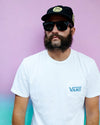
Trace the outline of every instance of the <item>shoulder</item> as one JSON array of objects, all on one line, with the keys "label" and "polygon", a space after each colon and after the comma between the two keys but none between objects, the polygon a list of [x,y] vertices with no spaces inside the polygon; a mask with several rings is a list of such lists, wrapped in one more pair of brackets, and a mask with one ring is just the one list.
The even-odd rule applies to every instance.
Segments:
[{"label": "shoulder", "polygon": [[32,70],[38,68],[39,64],[40,66],[41,61],[45,56],[47,51],[45,50],[42,51],[37,53],[33,55],[31,55],[29,56],[24,58],[20,65],[20,68],[26,70],[30,72]]},{"label": "shoulder", "polygon": [[35,72],[39,67],[40,63],[41,65],[41,60],[46,54],[46,50],[44,50],[42,51],[37,53],[33,55],[27,56],[29,57],[24,58],[20,65],[18,70],[27,74],[27,76],[29,76]]},{"label": "shoulder", "polygon": [[46,54],[46,50],[42,50],[44,51],[41,51],[33,55],[31,55],[23,59],[23,63],[26,64],[32,64],[37,62],[37,64],[40,58],[45,56]]},{"label": "shoulder", "polygon": [[90,71],[94,68],[95,69],[97,69],[97,65],[94,59],[82,53],[75,50],[72,50],[73,52],[74,63],[75,61],[77,65],[80,66],[83,71],[85,71],[85,73],[87,73],[92,72]]},{"label": "shoulder", "polygon": [[91,64],[95,62],[96,61],[92,58],[82,53],[75,50],[71,50],[73,51],[73,54],[80,62],[86,64],[84,63],[88,64]]}]

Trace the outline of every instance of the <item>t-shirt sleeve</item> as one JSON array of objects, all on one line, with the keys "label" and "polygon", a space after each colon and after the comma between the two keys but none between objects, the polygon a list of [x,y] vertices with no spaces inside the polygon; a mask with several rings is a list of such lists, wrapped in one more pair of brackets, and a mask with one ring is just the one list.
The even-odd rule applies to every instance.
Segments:
[{"label": "t-shirt sleeve", "polygon": [[90,68],[89,72],[87,76],[87,86],[86,97],[91,98],[92,97],[99,96],[100,94],[100,73],[96,64],[94,60],[91,65],[90,63]]},{"label": "t-shirt sleeve", "polygon": [[11,89],[11,93],[12,91],[13,93],[22,97],[29,97],[29,90],[28,77],[28,73],[26,68],[27,68],[25,65],[24,60],[19,67],[15,76],[15,78]]}]

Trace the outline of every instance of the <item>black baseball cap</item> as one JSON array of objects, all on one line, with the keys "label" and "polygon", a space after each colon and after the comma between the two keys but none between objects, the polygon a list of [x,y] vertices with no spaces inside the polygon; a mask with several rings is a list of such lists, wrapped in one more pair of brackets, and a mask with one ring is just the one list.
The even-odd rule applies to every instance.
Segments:
[{"label": "black baseball cap", "polygon": [[66,6],[58,5],[53,7],[52,7],[46,11],[48,12],[40,18],[42,19],[40,20],[47,21],[50,17],[51,16],[56,15],[60,15],[66,18],[66,20],[67,18],[69,22],[74,26],[74,16],[73,11],[70,7]]}]

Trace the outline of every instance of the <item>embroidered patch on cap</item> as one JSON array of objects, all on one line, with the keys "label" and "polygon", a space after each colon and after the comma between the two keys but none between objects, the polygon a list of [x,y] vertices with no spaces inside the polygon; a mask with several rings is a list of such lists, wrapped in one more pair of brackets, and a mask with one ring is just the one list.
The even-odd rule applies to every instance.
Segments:
[{"label": "embroidered patch on cap", "polygon": [[62,10],[62,8],[60,7],[55,7],[54,9],[53,7],[53,12],[61,12]]}]

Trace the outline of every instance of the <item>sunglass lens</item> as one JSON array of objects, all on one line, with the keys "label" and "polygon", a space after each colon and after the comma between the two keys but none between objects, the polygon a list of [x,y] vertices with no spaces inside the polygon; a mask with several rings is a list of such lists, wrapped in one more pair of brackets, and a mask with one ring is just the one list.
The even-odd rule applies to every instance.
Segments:
[{"label": "sunglass lens", "polygon": [[52,31],[54,26],[55,25],[51,22],[44,22],[43,25],[45,30],[48,31]]},{"label": "sunglass lens", "polygon": [[57,25],[58,30],[62,31],[66,30],[68,26],[68,22],[59,22],[55,25]]}]

